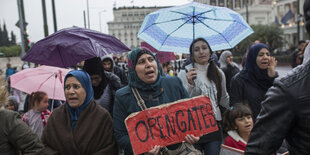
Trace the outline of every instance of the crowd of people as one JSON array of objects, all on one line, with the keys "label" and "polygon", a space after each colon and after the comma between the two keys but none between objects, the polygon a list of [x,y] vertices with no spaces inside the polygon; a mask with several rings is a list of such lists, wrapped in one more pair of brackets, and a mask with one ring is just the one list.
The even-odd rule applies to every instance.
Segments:
[{"label": "crowd of people", "polygon": [[[0,154],[98,154],[116,155],[121,154],[130,155],[134,153],[125,121],[130,114],[183,99],[204,95],[209,97],[214,117],[218,130],[201,136],[189,134],[184,137],[183,142],[166,146],[155,145],[145,154],[149,155],[166,154],[193,154],[216,155],[221,153],[221,144],[243,151],[245,155],[256,154],[267,155],[280,153],[293,154],[310,154],[309,113],[310,89],[310,45],[301,43],[303,47],[295,54],[303,56],[295,58],[299,66],[294,69],[287,75],[279,78],[276,71],[277,61],[271,54],[269,47],[265,44],[260,42],[255,42],[250,46],[244,61],[244,68],[233,62],[233,53],[228,50],[222,51],[218,57],[204,38],[196,38],[189,47],[190,54],[182,56],[182,60],[169,61],[160,63],[155,54],[147,49],[139,48],[130,51],[128,58],[112,56],[97,57],[85,60],[84,64],[70,71],[64,79],[64,90],[65,102],[59,101],[55,104],[51,104],[46,92],[38,91],[23,96],[23,100],[13,88],[5,87],[11,84],[6,84],[4,79],[0,79],[0,103],[6,110],[0,109]],[[5,80],[9,82],[9,77],[16,72],[9,65]],[[310,33],[310,14],[305,13],[307,29]],[[310,1],[305,1],[304,12],[310,11]]]}]

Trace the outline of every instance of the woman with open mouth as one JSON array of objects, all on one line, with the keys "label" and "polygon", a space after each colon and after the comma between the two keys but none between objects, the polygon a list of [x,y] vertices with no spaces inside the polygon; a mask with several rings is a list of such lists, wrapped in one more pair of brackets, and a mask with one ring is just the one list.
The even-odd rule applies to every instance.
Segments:
[{"label": "woman with open mouth", "polygon": [[[129,84],[116,92],[114,105],[113,112],[114,134],[119,146],[123,150],[125,155],[129,155],[133,154],[130,140],[126,126],[124,121],[130,114],[147,109],[151,107],[173,102],[181,99],[189,97],[188,93],[182,85],[181,81],[177,76],[169,77],[163,76],[163,72],[160,64],[157,58],[149,51],[145,49],[138,48],[130,52],[128,56],[128,80]],[[154,146],[153,149],[146,153],[156,155],[161,151],[169,152],[170,151],[176,151],[180,148],[181,144],[168,145],[166,148],[158,145]],[[184,141],[191,144],[198,142],[199,138],[192,135],[187,135]],[[140,103],[141,99],[143,101],[142,106]],[[134,96],[141,96],[141,98],[137,98]]]},{"label": "woman with open mouth", "polygon": [[42,137],[42,141],[45,146],[44,154],[75,155],[97,154],[116,155],[118,154],[118,148],[114,136],[113,137],[112,119],[108,111],[94,101],[94,94],[90,77],[85,71],[79,70],[73,70],[67,74],[64,80],[64,84],[66,103],[55,109],[49,118],[47,124],[44,129]]},{"label": "woman with open mouth", "polygon": [[255,122],[256,118],[259,113],[261,109],[261,102],[265,99],[265,95],[267,91],[272,85],[274,80],[278,75],[276,71],[277,62],[274,57],[270,56],[270,52],[268,46],[262,43],[258,43],[251,46],[247,56],[245,67],[244,69],[233,77],[231,81],[231,88],[230,97],[232,105],[238,102],[243,102],[248,103],[253,113],[253,121]]}]

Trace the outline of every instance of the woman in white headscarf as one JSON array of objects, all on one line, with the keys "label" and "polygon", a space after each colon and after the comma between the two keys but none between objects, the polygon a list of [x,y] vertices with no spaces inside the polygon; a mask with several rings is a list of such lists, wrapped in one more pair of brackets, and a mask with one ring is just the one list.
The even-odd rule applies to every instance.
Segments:
[{"label": "woman in white headscarf", "polygon": [[226,84],[227,92],[230,93],[230,82],[233,76],[239,72],[240,70],[238,66],[234,61],[233,63],[233,57],[231,52],[227,50],[221,54],[219,61],[220,65],[220,67],[223,71],[225,75],[226,80]]}]

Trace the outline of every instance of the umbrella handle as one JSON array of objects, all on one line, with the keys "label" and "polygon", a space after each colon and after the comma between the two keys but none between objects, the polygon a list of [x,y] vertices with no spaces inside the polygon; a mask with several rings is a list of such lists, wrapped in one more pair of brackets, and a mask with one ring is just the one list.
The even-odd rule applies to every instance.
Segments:
[{"label": "umbrella handle", "polygon": [[55,73],[55,78],[54,87],[53,96],[52,100],[53,98],[52,102],[51,113],[53,111],[54,101],[54,99],[56,87],[57,73]]}]

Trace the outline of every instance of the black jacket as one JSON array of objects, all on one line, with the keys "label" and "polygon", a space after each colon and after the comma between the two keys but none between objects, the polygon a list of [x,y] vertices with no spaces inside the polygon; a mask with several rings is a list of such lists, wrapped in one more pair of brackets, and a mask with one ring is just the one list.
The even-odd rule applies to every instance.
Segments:
[{"label": "black jacket", "polygon": [[252,112],[253,120],[255,121],[258,114],[259,114],[261,107],[261,102],[265,99],[265,95],[267,91],[267,90],[255,84],[244,78],[243,78],[245,73],[246,74],[244,70],[242,70],[242,71],[235,75],[231,80],[230,93],[229,91],[231,105],[233,105],[236,103],[247,103],[249,106]]},{"label": "black jacket", "polygon": [[230,94],[230,84],[232,77],[238,73],[239,71],[240,73],[240,68],[239,70],[238,66],[228,64],[227,67],[223,68],[221,68],[223,71],[225,75],[226,83],[227,92]]},{"label": "black jacket", "polygon": [[288,143],[288,148],[290,152],[290,155],[299,155],[310,154],[310,61],[304,65],[301,65],[292,70],[287,76],[275,80],[273,87],[270,88],[266,94],[267,99],[262,102],[262,109],[258,117],[250,136],[250,138],[246,148],[246,154],[257,154],[266,155],[271,153],[278,149],[285,138]]}]

